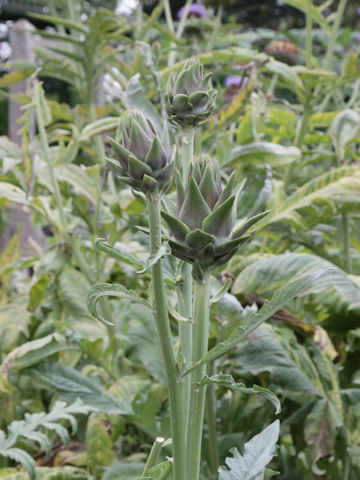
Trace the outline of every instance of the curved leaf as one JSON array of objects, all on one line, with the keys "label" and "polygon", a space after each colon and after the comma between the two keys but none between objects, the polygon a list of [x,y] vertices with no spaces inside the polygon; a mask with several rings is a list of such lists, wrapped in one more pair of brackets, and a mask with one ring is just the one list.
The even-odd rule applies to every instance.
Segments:
[{"label": "curved leaf", "polygon": [[93,316],[102,322],[109,325],[114,325],[107,320],[103,318],[99,311],[98,301],[105,296],[113,296],[129,300],[132,302],[138,303],[150,308],[152,307],[147,301],[143,299],[134,291],[126,289],[123,285],[117,284],[113,284],[104,283],[100,284],[97,284],[90,288],[88,292],[87,299],[87,307],[91,315]]}]

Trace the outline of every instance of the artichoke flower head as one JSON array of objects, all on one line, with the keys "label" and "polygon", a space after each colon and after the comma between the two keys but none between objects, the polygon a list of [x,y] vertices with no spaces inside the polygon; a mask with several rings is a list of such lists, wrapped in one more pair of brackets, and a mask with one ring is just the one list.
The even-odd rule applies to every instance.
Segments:
[{"label": "artichoke flower head", "polygon": [[119,178],[132,187],[143,192],[162,191],[166,191],[170,185],[174,168],[175,156],[175,149],[170,147],[166,125],[165,126],[161,137],[148,117],[147,119],[139,110],[134,109],[127,112],[120,120],[118,141],[108,138],[115,154],[115,159],[106,158],[115,168],[120,174]]},{"label": "artichoke flower head", "polygon": [[236,219],[237,204],[240,192],[245,182],[236,188],[235,183],[235,174],[233,173],[228,180],[225,187],[222,186],[219,164],[204,153],[201,158],[192,165],[188,182],[185,186],[178,171],[176,175],[177,201],[177,208],[174,216],[163,210],[162,215],[173,236],[168,239],[174,256],[193,264],[193,274],[195,279],[201,280],[205,271],[210,268],[226,263],[235,253],[240,245],[250,237],[244,233],[257,221],[264,216],[267,212],[261,214],[237,224]]},{"label": "artichoke flower head", "polygon": [[167,110],[170,120],[174,123],[184,128],[192,128],[209,116],[214,106],[215,99],[217,92],[211,88],[209,78],[211,74],[204,75],[203,68],[198,59],[193,59],[187,60],[177,77],[173,73],[169,78],[166,92]]}]

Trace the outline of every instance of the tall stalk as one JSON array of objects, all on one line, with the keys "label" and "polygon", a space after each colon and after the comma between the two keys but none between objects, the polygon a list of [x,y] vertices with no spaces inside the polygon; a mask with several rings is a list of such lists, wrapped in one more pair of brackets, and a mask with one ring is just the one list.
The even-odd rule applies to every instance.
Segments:
[{"label": "tall stalk", "polygon": [[306,64],[307,68],[311,68],[312,50],[312,0],[307,0],[306,7]]},{"label": "tall stalk", "polygon": [[[186,362],[190,362],[192,357],[192,289],[193,285],[192,274],[192,267],[190,263],[185,262],[182,271],[182,279],[178,289],[178,301],[179,313],[190,320],[189,322],[180,322],[179,327],[179,334],[181,349]],[[194,129],[192,128],[184,133],[182,141],[182,175],[183,183],[186,184],[188,180],[191,163],[193,162],[194,146]],[[185,425],[187,425],[188,415],[188,405],[191,383],[190,376],[184,379],[185,384],[184,388],[185,408]]]},{"label": "tall stalk", "polygon": [[[184,413],[183,380],[178,377],[178,371],[173,348],[163,277],[162,262],[160,259],[152,268],[152,277],[154,304],[154,312],[164,363],[166,374],[168,390],[170,411],[174,466],[174,479],[179,480],[189,480],[186,476],[186,466],[184,461],[185,443],[184,431],[185,427],[184,422]],[[161,219],[160,214],[161,206],[159,193],[150,193],[146,195],[149,214],[150,240],[151,255],[157,252],[161,244]]]},{"label": "tall stalk", "polygon": [[[200,469],[202,440],[205,400],[206,394],[206,387],[199,388],[199,383],[206,374],[206,365],[202,365],[194,370],[191,374],[191,385],[189,407],[189,417],[187,433],[187,455],[189,463],[188,468],[188,480],[198,480]],[[194,318],[193,333],[192,356],[192,361],[196,362],[207,352],[208,346],[209,316],[210,282],[210,272],[205,273],[203,281],[196,281],[194,292]]]}]

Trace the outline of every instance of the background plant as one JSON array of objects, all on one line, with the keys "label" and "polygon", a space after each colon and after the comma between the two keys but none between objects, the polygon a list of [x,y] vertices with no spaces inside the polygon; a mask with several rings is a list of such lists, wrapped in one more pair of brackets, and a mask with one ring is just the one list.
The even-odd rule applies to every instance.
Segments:
[{"label": "background plant", "polygon": [[[307,24],[313,26],[311,38],[303,31],[288,31],[300,50],[299,65],[290,66],[268,57],[257,43],[284,36],[282,32],[252,32],[220,26],[212,41],[214,18],[196,22],[199,34],[178,38],[161,24],[161,3],[149,17],[145,14],[137,35],[144,43],[135,44],[129,34],[136,25],[100,10],[85,23],[79,22],[80,11],[69,11],[67,20],[52,19],[59,31],[42,33],[57,36],[64,42],[59,58],[48,51],[39,54],[36,65],[13,65],[20,78],[35,73],[41,79],[55,76],[75,88],[75,100],[72,106],[45,99],[40,83],[35,85],[35,95],[23,97],[24,109],[22,149],[1,138],[2,177],[1,182],[2,222],[6,223],[8,201],[31,206],[34,221],[51,234],[45,254],[39,249],[39,257],[21,258],[19,232],[2,253],[1,330],[3,429],[13,420],[24,418],[24,414],[48,410],[57,395],[70,402],[74,400],[74,385],[82,385],[80,397],[86,405],[97,406],[104,414],[95,414],[74,440],[80,450],[72,456],[67,449],[53,451],[60,461],[90,465],[91,474],[106,478],[115,475],[142,476],[146,456],[156,436],[170,437],[163,372],[150,308],[127,298],[111,300],[99,310],[103,316],[116,318],[116,327],[109,338],[103,326],[90,319],[85,302],[86,292],[93,282],[121,283],[147,300],[150,274],[136,275],[134,271],[144,269],[148,252],[147,236],[133,226],[147,224],[144,202],[121,186],[108,168],[100,167],[103,143],[99,134],[115,132],[120,112],[140,105],[153,121],[163,113],[159,88],[171,71],[177,71],[193,53],[213,72],[212,80],[219,93],[216,109],[196,137],[195,155],[204,150],[220,159],[224,172],[234,167],[239,177],[249,176],[239,204],[239,218],[250,208],[252,216],[268,208],[270,212],[241,256],[237,255],[217,280],[233,275],[237,279],[231,293],[212,306],[210,344],[227,335],[246,305],[260,304],[297,272],[332,266],[332,275],[323,275],[323,284],[301,298],[286,311],[275,312],[277,343],[298,347],[300,379],[296,387],[279,367],[262,358],[255,368],[246,367],[246,351],[216,360],[218,370],[233,376],[235,383],[257,384],[275,391],[282,402],[280,448],[272,468],[281,472],[280,478],[358,478],[356,461],[358,449],[356,395],[340,391],[357,389],[358,287],[358,133],[355,119],[359,108],[356,36],[336,28],[335,15],[313,5]],[[274,411],[270,402],[213,384],[208,402],[216,407],[220,425],[208,418],[204,441],[204,472],[217,471],[210,436],[215,427],[220,465],[235,444],[243,454],[243,445],[261,430]],[[112,80],[112,90],[121,95],[94,109],[93,75],[104,69]],[[245,88],[233,91],[223,88],[226,74],[246,77]],[[40,125],[35,139],[29,137],[30,114],[35,108]],[[308,449],[301,439],[324,439],[324,450]],[[96,242],[105,249],[116,246],[113,260],[93,245],[96,238],[106,236],[106,240]],[[178,278],[174,265],[167,256],[164,267],[170,280]],[[168,52],[176,44],[178,64],[168,68]],[[318,392],[307,393],[310,363]],[[321,437],[321,424],[312,419],[327,422],[329,437]],[[343,409],[349,418],[337,419],[332,406],[337,394],[335,413]],[[56,185],[50,181],[52,168],[61,194],[55,200]],[[128,243],[132,256],[117,253]],[[101,457],[96,455],[95,439],[103,446]],[[160,456],[164,461],[170,447],[164,445]],[[153,53],[152,60],[145,42],[154,43]],[[34,455],[34,445],[25,444],[24,448]],[[4,89],[12,77],[2,76]],[[331,398],[321,393],[323,382]],[[306,1],[299,10],[306,13]],[[207,51],[210,40],[215,49]],[[61,209],[67,226],[62,225]],[[16,475],[4,469],[4,475]]]}]

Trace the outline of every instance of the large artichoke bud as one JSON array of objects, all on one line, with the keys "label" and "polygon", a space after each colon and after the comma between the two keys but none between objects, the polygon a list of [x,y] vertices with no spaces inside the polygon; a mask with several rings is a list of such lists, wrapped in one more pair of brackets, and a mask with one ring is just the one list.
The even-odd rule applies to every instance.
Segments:
[{"label": "large artichoke bud", "polygon": [[150,120],[143,115],[140,111],[133,109],[126,113],[121,120],[119,128],[120,133],[120,137],[117,142],[111,138],[109,140],[115,154],[115,159],[107,159],[120,173],[119,178],[132,187],[143,192],[164,191],[170,186],[172,174],[174,169],[175,155],[175,148],[171,148],[169,142],[166,127],[161,138]]},{"label": "large artichoke bud", "polygon": [[204,76],[203,68],[198,59],[190,59],[185,64],[177,77],[173,73],[169,78],[166,91],[167,109],[168,114],[172,122],[179,125],[184,128],[194,127],[199,123],[209,116],[214,106],[215,97],[217,92],[210,87],[209,80],[210,73]]},{"label": "large artichoke bud", "polygon": [[176,183],[178,199],[175,217],[164,211],[162,215],[168,226],[173,236],[169,240],[173,255],[194,265],[193,272],[195,278],[201,280],[204,271],[214,266],[224,264],[233,256],[238,248],[249,236],[243,234],[265,214],[261,214],[236,225],[236,210],[238,197],[241,187],[236,190],[234,186],[235,174],[231,175],[224,188],[222,186],[219,167],[217,162],[212,160],[209,156],[203,155],[200,160],[193,164],[191,174],[187,185],[183,184],[179,171],[176,175]]}]

